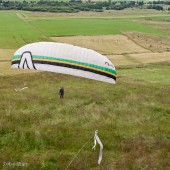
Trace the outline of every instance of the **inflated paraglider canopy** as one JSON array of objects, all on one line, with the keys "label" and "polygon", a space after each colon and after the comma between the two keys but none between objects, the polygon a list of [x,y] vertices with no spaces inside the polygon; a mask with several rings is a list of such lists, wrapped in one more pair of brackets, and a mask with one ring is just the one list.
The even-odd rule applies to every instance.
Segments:
[{"label": "inflated paraglider canopy", "polygon": [[36,43],[28,44],[18,49],[15,53],[12,58],[12,68],[29,69],[41,70],[46,71],[68,74],[76,76],[83,77],[96,80],[110,83],[115,84],[116,80],[116,72],[115,68],[111,62],[108,58],[92,50],[80,47],[67,44],[51,42],[40,42]]}]

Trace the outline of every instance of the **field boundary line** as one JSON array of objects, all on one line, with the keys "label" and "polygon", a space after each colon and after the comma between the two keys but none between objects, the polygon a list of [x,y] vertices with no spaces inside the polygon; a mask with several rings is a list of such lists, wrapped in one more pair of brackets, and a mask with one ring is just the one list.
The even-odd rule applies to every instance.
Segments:
[{"label": "field boundary line", "polygon": [[22,15],[25,16],[22,12],[17,12],[16,15],[27,24],[33,28],[39,33],[41,34],[43,38],[53,41],[51,38],[46,35],[36,27],[27,20],[28,19],[29,19],[28,15],[26,18],[22,17]]},{"label": "field boundary line", "polygon": [[153,53],[155,52],[151,50],[147,48],[146,48],[141,45],[137,43],[132,39],[130,38],[131,37],[127,35],[123,32],[120,33],[125,36],[131,41],[142,48],[151,52]]}]

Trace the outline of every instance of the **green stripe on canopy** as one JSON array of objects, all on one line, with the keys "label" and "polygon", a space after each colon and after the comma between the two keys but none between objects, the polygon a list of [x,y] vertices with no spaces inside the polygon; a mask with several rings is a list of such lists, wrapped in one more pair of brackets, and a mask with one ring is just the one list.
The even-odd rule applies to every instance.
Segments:
[{"label": "green stripe on canopy", "polygon": [[[37,60],[35,59],[46,60],[50,60],[51,62],[53,61],[68,62],[66,63],[76,64],[89,67],[96,69],[98,69],[104,71],[109,72],[116,75],[116,70],[114,70],[104,67],[92,64],[81,62],[72,60],[57,58],[46,56],[32,55],[33,59],[34,61],[34,59]],[[12,60],[20,59],[21,57],[21,55],[14,55],[12,58]]]}]

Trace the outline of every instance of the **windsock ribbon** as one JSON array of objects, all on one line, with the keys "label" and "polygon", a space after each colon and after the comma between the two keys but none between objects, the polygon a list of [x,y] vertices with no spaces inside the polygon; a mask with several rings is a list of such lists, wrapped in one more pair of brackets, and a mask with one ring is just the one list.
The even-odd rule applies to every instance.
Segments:
[{"label": "windsock ribbon", "polygon": [[24,87],[20,89],[15,89],[15,91],[21,91],[28,88],[29,87]]},{"label": "windsock ribbon", "polygon": [[95,151],[97,141],[100,146],[100,150],[99,155],[98,164],[100,164],[102,159],[102,155],[103,145],[100,140],[97,133],[98,133],[98,130],[95,131],[94,140],[94,145],[92,149],[94,149]]}]

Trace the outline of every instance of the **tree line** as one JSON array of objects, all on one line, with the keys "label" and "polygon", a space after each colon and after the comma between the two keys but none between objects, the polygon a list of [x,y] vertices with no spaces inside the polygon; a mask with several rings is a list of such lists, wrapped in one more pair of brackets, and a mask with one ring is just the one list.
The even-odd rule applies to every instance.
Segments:
[{"label": "tree line", "polygon": [[[68,2],[50,1],[46,0],[34,1],[14,1],[0,0],[0,10],[22,10],[33,11],[52,12],[60,12],[73,13],[81,11],[91,11],[102,12],[105,10],[122,10],[126,8],[134,8],[132,7],[144,8],[160,10],[164,10],[163,9],[162,5],[165,4],[170,5],[170,1],[159,1],[147,2],[147,5],[142,1],[116,1],[113,2],[110,0],[103,2],[93,2],[89,0],[88,2],[83,2],[80,0],[71,0]],[[170,8],[167,9],[170,10]]]}]

